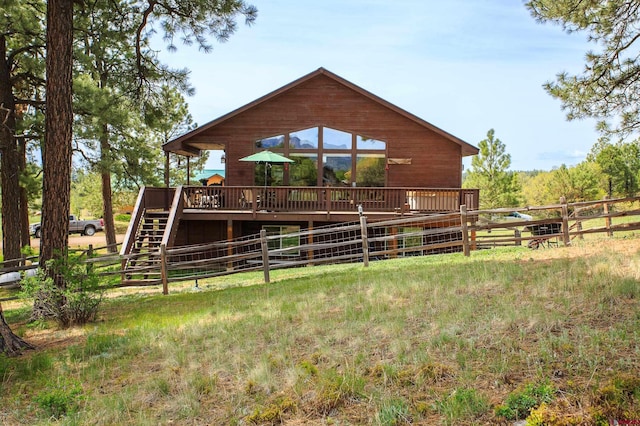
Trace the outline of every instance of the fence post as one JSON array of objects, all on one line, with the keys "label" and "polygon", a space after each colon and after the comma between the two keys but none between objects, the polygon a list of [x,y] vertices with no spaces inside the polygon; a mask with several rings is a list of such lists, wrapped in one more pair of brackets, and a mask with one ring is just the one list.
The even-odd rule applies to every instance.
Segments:
[{"label": "fence post", "polygon": [[468,220],[467,215],[467,208],[464,204],[460,206],[461,224],[462,231],[463,249],[464,255],[468,257],[470,254],[469,240],[467,220]]},{"label": "fence post", "polygon": [[[87,251],[87,260],[88,260],[92,258],[94,254],[93,249],[93,245],[91,244],[89,244]],[[89,261],[88,263],[87,261],[87,272],[90,273],[92,272],[93,268],[93,263]]]},{"label": "fence post", "polygon": [[564,196],[560,198],[560,202],[562,205],[561,209],[562,211],[562,222],[563,242],[565,246],[571,245],[568,222],[568,207],[567,202]]},{"label": "fence post", "polygon": [[269,261],[268,244],[266,236],[266,230],[261,228],[260,233],[260,237],[262,257],[265,283],[270,283],[269,265]]},{"label": "fence post", "polygon": [[582,227],[582,220],[580,215],[583,208],[577,207],[574,208],[573,216],[575,220],[575,227],[578,234],[577,237],[578,239],[582,240],[584,239],[584,235],[582,233],[583,228]]},{"label": "fence post", "polygon": [[514,233],[515,241],[515,246],[521,246],[522,244],[521,232],[519,229],[515,229]]},{"label": "fence post", "polygon": [[607,231],[607,235],[611,237],[613,236],[613,232],[611,229],[612,222],[611,220],[609,208],[609,204],[607,201],[609,198],[608,194],[604,197],[603,210],[605,217],[605,227]]},{"label": "fence post", "polygon": [[160,244],[160,257],[161,277],[163,290],[163,294],[166,295],[168,294],[168,280],[167,265],[166,248],[166,244]]},{"label": "fence post", "polygon": [[368,268],[369,262],[369,255],[368,236],[367,227],[366,216],[360,214],[360,219],[361,237],[362,241],[363,259],[364,266]]}]

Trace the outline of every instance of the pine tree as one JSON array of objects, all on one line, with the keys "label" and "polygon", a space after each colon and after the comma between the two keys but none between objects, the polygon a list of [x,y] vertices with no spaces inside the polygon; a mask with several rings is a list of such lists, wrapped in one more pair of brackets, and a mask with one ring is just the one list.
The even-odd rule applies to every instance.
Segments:
[{"label": "pine tree", "polygon": [[586,53],[586,66],[580,75],[571,75],[565,72],[558,74],[556,81],[547,83],[544,88],[553,96],[560,99],[569,119],[577,119],[588,117],[600,120],[599,129],[607,133],[625,134],[640,130],[640,104],[636,101],[640,95],[640,62],[637,54],[640,41],[640,8],[637,1],[617,0],[601,1],[553,0],[530,0],[526,4],[534,18],[541,22],[551,22],[561,25],[564,30],[570,33],[586,33],[590,42],[595,43],[597,50]]},{"label": "pine tree", "polygon": [[27,116],[35,111],[34,107],[42,105],[37,99],[43,87],[44,62],[41,58],[44,50],[44,4],[38,1],[28,2],[5,1],[2,8],[4,13],[0,17],[0,140],[2,204],[3,252],[5,259],[18,259],[20,255],[20,246],[29,245],[28,220],[28,210],[26,193],[20,182],[20,178],[26,167],[25,154],[28,135],[24,133],[23,125]]},{"label": "pine tree", "polygon": [[508,170],[511,163],[510,155],[506,153],[505,145],[495,137],[494,129],[490,129],[487,134],[487,138],[479,142],[479,154],[473,158],[471,168],[463,184],[464,188],[478,188],[480,192],[480,207],[485,209],[514,206],[519,204],[521,189],[516,174]]}]

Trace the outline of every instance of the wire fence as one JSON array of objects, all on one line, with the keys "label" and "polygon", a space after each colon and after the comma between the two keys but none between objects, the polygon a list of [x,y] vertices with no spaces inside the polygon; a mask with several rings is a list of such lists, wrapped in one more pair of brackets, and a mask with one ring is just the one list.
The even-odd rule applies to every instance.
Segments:
[{"label": "wire fence", "polygon": [[[305,229],[294,226],[265,226],[260,233],[231,240],[212,243],[169,248],[162,245],[156,250],[128,255],[115,254],[107,247],[87,250],[76,254],[92,272],[102,277],[106,285],[115,287],[162,285],[164,293],[168,293],[169,284],[182,281],[196,280],[249,271],[263,271],[265,282],[270,281],[269,272],[276,269],[336,263],[361,262],[366,266],[371,261],[408,256],[420,256],[438,253],[464,252],[468,256],[470,251],[494,247],[525,245],[533,249],[571,244],[571,240],[593,234],[605,234],[612,237],[616,232],[640,230],[640,197],[509,209],[476,210],[468,211],[462,205],[460,212],[426,215],[399,215],[392,219],[368,222],[366,215],[362,215],[359,221]],[[0,282],[0,286],[16,285],[21,277],[38,267],[34,259],[25,258],[12,261],[13,267],[0,269],[1,277],[11,272],[16,279],[12,282]],[[513,212],[525,213],[519,219]]]}]

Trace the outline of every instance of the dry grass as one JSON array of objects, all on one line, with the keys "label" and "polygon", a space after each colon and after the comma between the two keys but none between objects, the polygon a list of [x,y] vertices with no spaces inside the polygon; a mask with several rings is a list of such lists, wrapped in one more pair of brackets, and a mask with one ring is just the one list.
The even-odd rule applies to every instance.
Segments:
[{"label": "dry grass", "polygon": [[[471,258],[449,255],[374,262],[367,270],[358,264],[273,271],[271,285],[260,285],[260,273],[226,277],[199,283],[203,291],[192,291],[190,282],[167,297],[144,294],[128,294],[109,300],[100,323],[72,330],[40,329],[17,326],[24,337],[40,349],[19,359],[0,360],[0,421],[9,424],[49,424],[47,407],[59,400],[70,408],[59,422],[71,424],[488,424],[514,422],[495,412],[514,395],[534,385],[548,384],[553,391],[552,399],[534,410],[530,420],[539,424],[594,424],[600,421],[640,418],[640,363],[640,285],[640,239],[577,242],[570,248],[530,251],[523,248],[472,253]],[[20,321],[19,311],[8,312],[10,320]]]}]

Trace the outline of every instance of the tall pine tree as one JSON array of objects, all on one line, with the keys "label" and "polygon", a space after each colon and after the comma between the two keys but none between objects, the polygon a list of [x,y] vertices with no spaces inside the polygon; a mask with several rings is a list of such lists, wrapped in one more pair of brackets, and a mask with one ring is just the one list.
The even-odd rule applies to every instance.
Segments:
[{"label": "tall pine tree", "polygon": [[503,207],[517,206],[519,202],[521,189],[516,174],[508,170],[511,164],[511,157],[506,151],[506,147],[499,139],[495,138],[495,131],[491,128],[487,134],[487,138],[479,142],[479,154],[473,158],[471,168],[463,184],[464,188],[478,188],[480,192],[480,207],[488,209]]}]

